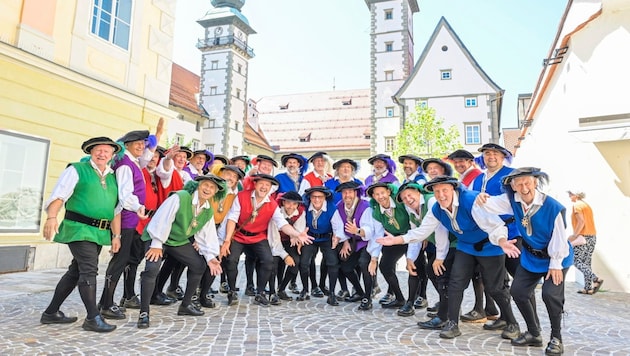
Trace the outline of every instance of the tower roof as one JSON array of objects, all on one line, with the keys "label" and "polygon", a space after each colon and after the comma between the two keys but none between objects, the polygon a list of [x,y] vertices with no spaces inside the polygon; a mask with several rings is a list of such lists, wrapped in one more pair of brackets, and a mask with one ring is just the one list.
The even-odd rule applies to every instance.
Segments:
[{"label": "tower roof", "polygon": [[240,10],[245,3],[246,0],[212,0],[211,3],[215,8],[222,7],[231,7]]}]

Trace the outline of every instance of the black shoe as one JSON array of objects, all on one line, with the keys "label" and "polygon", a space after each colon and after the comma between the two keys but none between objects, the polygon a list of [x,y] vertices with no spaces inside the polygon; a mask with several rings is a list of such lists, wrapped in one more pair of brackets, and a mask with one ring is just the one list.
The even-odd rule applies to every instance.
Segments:
[{"label": "black shoe", "polygon": [[547,346],[545,350],[545,355],[559,355],[563,354],[563,350],[564,351],[562,342],[557,338],[556,337],[552,337]]},{"label": "black shoe", "polygon": [[216,304],[213,298],[204,297],[199,299],[199,303],[202,307],[209,308],[215,308],[216,306]]},{"label": "black shoe", "polygon": [[303,301],[310,300],[310,296],[307,290],[306,291],[305,289],[301,291],[299,295],[296,299],[298,301]]},{"label": "black shoe", "polygon": [[282,290],[284,291],[280,291],[277,293],[278,297],[282,300],[291,301],[293,300],[293,297],[289,296],[286,292],[286,291]]},{"label": "black shoe", "polygon": [[131,298],[127,299],[123,298],[119,304],[128,309],[140,309],[141,304],[139,299],[137,295],[135,295]]},{"label": "black shoe", "polygon": [[[104,318],[111,319],[115,319],[119,320],[126,319],[126,316],[117,305],[112,305],[112,306],[106,309],[101,309],[100,312],[102,317]],[[88,320],[87,318],[86,321]]]},{"label": "black shoe", "polygon": [[330,294],[330,290],[324,285],[320,286],[320,288],[321,290],[325,296],[329,296]]},{"label": "black shoe", "polygon": [[227,293],[229,290],[229,286],[227,282],[222,282],[224,283],[221,283],[219,290],[220,293]]},{"label": "black shoe", "polygon": [[238,304],[238,295],[235,293],[237,292],[229,291],[227,294],[227,302],[228,306],[232,306],[233,305]]},{"label": "black shoe", "polygon": [[467,313],[460,316],[460,320],[463,322],[476,323],[484,323],[488,320],[487,319],[485,312],[479,312],[475,310],[471,310],[471,311]]},{"label": "black shoe", "polygon": [[339,304],[336,297],[333,295],[329,295],[327,299],[327,304],[331,305],[332,306],[338,306]]},{"label": "black shoe", "polygon": [[255,295],[254,302],[254,304],[262,306],[269,306],[270,303],[265,294],[263,293],[264,294],[259,294]]},{"label": "black shoe", "polygon": [[520,329],[518,324],[508,324],[504,329],[501,335],[502,339],[508,339],[512,340],[518,338],[520,335]]},{"label": "black shoe", "polygon": [[384,308],[398,308],[402,307],[405,303],[405,300],[402,300],[394,299],[390,302],[381,304],[381,307]]},{"label": "black shoe", "polygon": [[360,301],[363,299],[363,296],[357,293],[356,293],[351,296],[345,299],[346,302],[350,302],[352,303]]},{"label": "black shoe", "polygon": [[295,294],[299,294],[300,292],[296,283],[290,283],[288,287],[289,291],[290,291]]},{"label": "black shoe", "polygon": [[40,321],[40,323],[45,324],[65,324],[72,323],[76,322],[78,318],[76,317],[66,317],[64,313],[60,311],[57,311],[57,312],[50,314],[44,312],[41,316]]},{"label": "black shoe", "polygon": [[446,321],[445,321],[440,318],[436,316],[430,320],[429,321],[419,322],[416,324],[422,329],[435,330],[439,330],[443,328],[446,323]]},{"label": "black shoe", "polygon": [[337,293],[336,297],[338,301],[345,301],[347,297],[348,299],[350,296],[349,292],[346,290],[341,290]]},{"label": "black shoe", "polygon": [[444,325],[439,335],[440,338],[451,339],[461,335],[461,331],[459,330],[458,325],[457,323],[451,320],[448,320]]},{"label": "black shoe", "polygon": [[412,302],[408,301],[397,311],[397,315],[404,317],[407,317],[415,315],[415,312],[414,307]]},{"label": "black shoe", "polygon": [[182,300],[184,296],[184,294],[183,290],[179,285],[175,290],[171,290],[167,289],[166,294],[169,297],[173,299],[180,300]]},{"label": "black shoe", "polygon": [[394,300],[395,300],[395,296],[392,294],[387,293],[379,300],[379,304],[383,304],[388,303]]},{"label": "black shoe", "polygon": [[527,332],[522,333],[516,338],[511,340],[511,344],[514,346],[527,346],[542,347],[542,341],[543,343],[542,337],[541,335],[537,336],[533,336],[529,331],[525,331]]},{"label": "black shoe", "polygon": [[251,285],[246,287],[245,295],[250,296],[254,296],[258,293],[256,293],[256,289],[252,286]]},{"label": "black shoe", "polygon": [[316,286],[311,292],[311,295],[314,297],[320,298],[324,297],[324,293],[320,288]]},{"label": "black shoe", "polygon": [[418,296],[415,300],[413,304],[413,307],[416,309],[422,309],[427,308],[428,304],[428,302],[425,298]]},{"label": "black shoe", "polygon": [[200,316],[204,315],[204,311],[197,309],[192,303],[187,306],[181,305],[181,303],[178,309],[177,315],[184,316],[182,315],[193,316]]},{"label": "black shoe", "polygon": [[196,309],[201,310],[202,306],[201,307],[200,299],[198,295],[193,295],[191,299],[191,303]]},{"label": "black shoe", "polygon": [[220,292],[214,289],[210,288],[209,292],[207,293],[210,294],[215,295],[219,293]]},{"label": "black shoe", "polygon": [[486,330],[500,330],[504,329],[507,325],[507,321],[500,319],[498,319],[491,322],[487,322],[483,325],[483,329]]},{"label": "black shoe", "polygon": [[105,321],[101,315],[97,315],[92,319],[85,319],[83,325],[82,323],[82,328],[87,331],[102,332],[110,332],[116,329],[116,325],[109,324]]},{"label": "black shoe", "polygon": [[164,293],[162,292],[160,293],[159,293],[151,299],[150,304],[155,305],[170,305],[177,302],[177,300],[169,297]]},{"label": "black shoe", "polygon": [[272,305],[281,305],[281,302],[279,297],[278,294],[274,294],[276,293],[272,294],[271,294],[269,298],[269,303]]},{"label": "black shoe", "polygon": [[427,312],[426,315],[426,317],[431,318],[433,318],[438,317],[437,312]]},{"label": "black shoe", "polygon": [[148,328],[150,325],[149,316],[148,312],[141,312],[139,315],[139,316],[137,324],[137,328],[142,329]]},{"label": "black shoe", "polygon": [[376,286],[373,286],[373,290],[371,296],[373,299],[377,294],[381,293],[381,289],[378,285],[374,285]]},{"label": "black shoe", "polygon": [[430,312],[437,312],[439,309],[440,302],[439,301],[437,302],[431,307],[427,307],[427,311]]},{"label": "black shoe", "polygon": [[361,301],[361,303],[358,309],[360,310],[364,310],[364,311],[372,309],[373,305],[372,304],[372,300],[368,298],[363,298]]}]

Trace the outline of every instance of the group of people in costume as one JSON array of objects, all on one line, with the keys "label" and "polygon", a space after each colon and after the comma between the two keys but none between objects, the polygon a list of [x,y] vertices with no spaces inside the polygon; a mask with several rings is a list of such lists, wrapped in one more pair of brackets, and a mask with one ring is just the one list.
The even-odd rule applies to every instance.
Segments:
[{"label": "group of people in costume", "polygon": [[[74,260],[59,282],[50,304],[40,317],[43,324],[72,323],[78,318],[65,315],[59,307],[76,286],[87,311],[82,329],[106,333],[116,328],[105,319],[125,319],[127,310],[139,309],[137,327],[150,328],[150,305],[168,305],[180,300],[177,315],[202,316],[205,308],[217,308],[216,296],[223,291],[228,306],[239,304],[238,267],[244,253],[246,281],[244,294],[253,296],[253,303],[264,306],[324,296],[331,307],[347,302],[358,304],[358,310],[372,310],[374,297],[380,292],[376,276],[379,270],[387,284],[386,292],[378,301],[382,308],[395,308],[401,317],[413,316],[416,309],[427,308],[429,319],[418,323],[421,329],[440,330],[439,337],[452,339],[460,335],[459,322],[482,322],[485,330],[497,330],[513,345],[543,347],[543,336],[536,308],[535,288],[542,278],[542,295],[551,325],[551,336],[544,353],[551,355],[563,354],[561,323],[564,300],[564,278],[573,261],[572,236],[566,234],[565,208],[541,189],[549,177],[537,167],[509,168],[511,152],[492,142],[481,147],[479,157],[460,149],[443,158],[423,158],[410,154],[398,157],[403,179],[396,178],[396,162],[388,155],[378,154],[368,159],[373,171],[363,182],[355,176],[360,163],[346,157],[333,162],[326,152],[316,152],[308,158],[296,153],[283,154],[279,162],[267,155],[226,157],[175,145],[168,150],[157,146],[163,131],[161,121],[154,136],[147,131],[131,131],[116,141],[100,136],[85,141],[81,149],[90,156],[83,161],[67,165],[44,207],[47,214],[43,237],[69,245]],[[99,254],[103,246],[111,245],[111,256],[100,301],[96,300],[96,280]],[[475,307],[468,313],[460,314],[464,291],[473,280]],[[395,267],[401,258],[406,258],[408,295],[404,295]],[[429,307],[426,295],[429,281],[437,291],[440,301]],[[112,298],[122,275],[124,287],[123,298],[117,305]],[[519,326],[512,309],[512,299],[526,322],[524,330]],[[140,274],[140,294],[135,289],[137,270],[144,259],[144,269]],[[184,269],[187,273],[185,289],[178,285]],[[212,288],[216,276],[220,276],[219,291]],[[316,269],[316,256],[321,253],[321,262]],[[280,163],[284,169],[273,175]],[[58,215],[65,206],[63,219]]]}]

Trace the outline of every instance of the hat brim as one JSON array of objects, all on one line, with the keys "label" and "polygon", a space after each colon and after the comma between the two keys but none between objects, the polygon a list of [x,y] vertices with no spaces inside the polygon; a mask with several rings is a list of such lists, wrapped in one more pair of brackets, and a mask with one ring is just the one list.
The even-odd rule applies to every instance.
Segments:
[{"label": "hat brim", "polygon": [[114,148],[113,154],[120,152],[121,148],[120,146],[113,141],[109,141],[103,140],[104,141],[99,141],[91,142],[87,144],[82,147],[84,153],[89,154],[91,154],[91,150],[96,146],[101,145],[108,145]]},{"label": "hat brim", "polygon": [[223,191],[225,188],[224,183],[225,185],[225,180],[219,177],[212,175],[198,175],[198,176],[194,178],[194,180],[201,183],[203,181],[210,181],[212,182],[217,186],[219,191]]},{"label": "hat brim", "polygon": [[309,196],[314,192],[319,192],[323,193],[326,197],[327,199],[331,197],[332,197],[332,193],[329,188],[323,187],[312,187],[307,189],[306,188],[305,195]]},{"label": "hat brim", "polygon": [[391,193],[392,190],[388,183],[376,183],[367,188],[366,192],[368,196],[372,197],[373,190],[380,187],[388,189]]},{"label": "hat brim", "polygon": [[245,175],[245,173],[239,168],[235,166],[229,165],[223,165],[219,170],[220,172],[226,170],[232,171],[232,172],[236,173],[239,177],[239,179],[243,179]]},{"label": "hat brim", "polygon": [[398,203],[402,203],[401,193],[406,190],[412,189],[418,191],[421,195],[422,193],[422,187],[418,184],[415,182],[409,182],[400,186],[395,198],[395,199]]},{"label": "hat brim", "polygon": [[335,162],[332,167],[333,167],[334,170],[337,170],[341,164],[346,163],[350,164],[356,172],[357,168],[358,170],[358,165],[354,160],[346,159],[342,159],[340,160]]},{"label": "hat brim", "polygon": [[418,157],[411,156],[407,155],[403,155],[398,158],[399,163],[404,163],[405,160],[411,160],[417,163],[419,165],[417,166],[421,166],[424,160]]},{"label": "hat brim", "polygon": [[460,186],[460,182],[459,182],[455,180],[445,180],[447,181],[442,181],[432,182],[434,183],[429,182],[424,185],[424,189],[425,189],[430,192],[433,192],[433,187],[437,185],[444,184],[451,185],[456,189]]},{"label": "hat brim", "polygon": [[279,184],[278,180],[273,177],[269,177],[253,176],[252,179],[255,183],[256,182],[260,180],[265,180],[269,182],[273,185],[279,186]]}]

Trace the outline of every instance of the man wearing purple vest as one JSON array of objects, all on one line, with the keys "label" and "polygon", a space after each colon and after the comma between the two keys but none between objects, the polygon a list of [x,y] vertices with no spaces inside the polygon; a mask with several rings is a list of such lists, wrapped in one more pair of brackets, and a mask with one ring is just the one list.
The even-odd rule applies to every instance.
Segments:
[{"label": "man wearing purple vest", "polygon": [[[333,249],[337,243],[343,243],[340,251],[341,269],[342,273],[352,284],[357,292],[346,301],[352,301],[362,300],[358,310],[368,310],[372,308],[371,296],[373,285],[373,279],[368,269],[371,259],[370,249],[374,244],[373,240],[372,211],[368,201],[361,199],[363,186],[355,181],[351,181],[339,184],[335,190],[341,193],[342,199],[337,205],[337,210],[330,221],[333,227]],[[358,265],[364,282],[365,291],[362,289],[355,269]]]},{"label": "man wearing purple vest", "polygon": [[[141,169],[152,159],[155,148],[149,149],[146,145],[145,140],[149,139],[150,134],[148,130],[130,131],[119,139],[125,146],[125,151],[123,157],[115,161],[114,168],[119,189],[118,191],[119,201],[123,209],[121,215],[121,247],[118,253],[113,256],[108,265],[105,277],[105,284],[100,302],[101,316],[110,319],[126,319],[125,313],[113,302],[113,296],[119,279],[122,273],[128,268],[125,283],[129,286],[135,285],[135,281],[137,266],[143,258],[144,252],[143,242],[135,229],[140,219],[147,219],[145,205],[146,187]],[[161,125],[158,123],[157,139],[161,133]],[[125,296],[127,300],[131,296]]]}]

